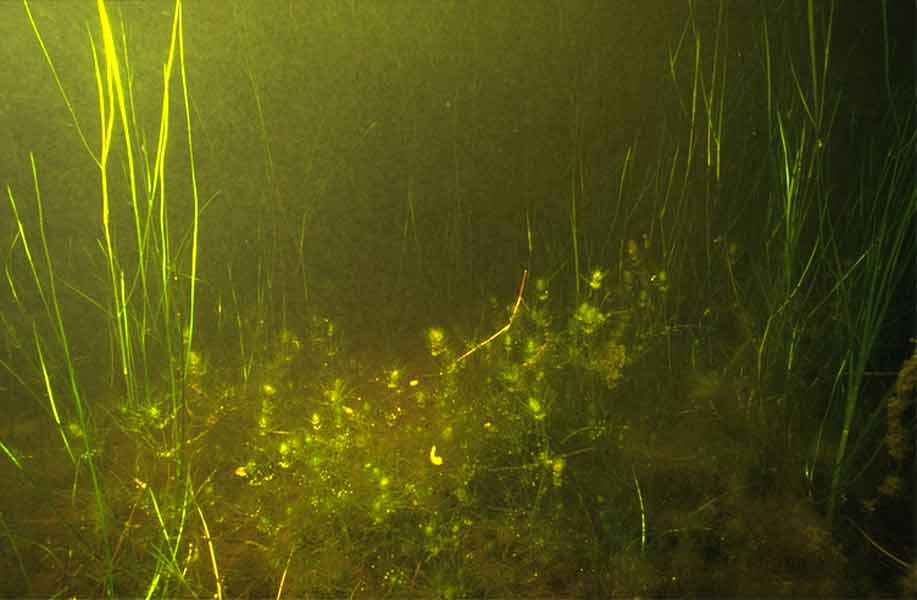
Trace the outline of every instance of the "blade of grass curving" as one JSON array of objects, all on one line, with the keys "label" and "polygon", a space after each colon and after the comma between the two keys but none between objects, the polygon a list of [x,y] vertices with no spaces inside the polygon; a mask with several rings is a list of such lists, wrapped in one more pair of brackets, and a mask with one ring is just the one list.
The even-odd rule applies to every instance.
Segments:
[{"label": "blade of grass curving", "polygon": [[216,586],[215,598],[218,600],[223,600],[223,590],[215,553],[212,537],[202,510],[199,503],[195,502],[195,506],[201,521],[204,532],[205,539],[208,549]]},{"label": "blade of grass curving", "polygon": [[162,335],[168,357],[169,397],[171,402],[172,430],[172,452],[175,458],[176,478],[181,481],[183,466],[184,414],[182,376],[179,371],[183,369],[181,342],[182,327],[172,302],[176,284],[173,274],[173,257],[171,236],[168,218],[169,195],[167,189],[166,153],[168,147],[171,104],[171,86],[176,54],[179,16],[177,8],[173,14],[169,46],[163,69],[163,86],[158,138],[155,161],[153,167],[153,193],[158,196],[158,269],[161,294],[160,306],[163,329]]},{"label": "blade of grass curving", "polygon": [[157,567],[155,572],[148,586],[147,587],[147,591],[144,597],[146,600],[150,600],[153,596],[159,586],[159,583],[162,577],[164,567],[163,567],[161,562],[157,560]]},{"label": "blade of grass curving", "polygon": [[575,285],[575,292],[578,303],[581,295],[579,235],[577,229],[577,197],[575,175],[571,179],[570,207],[569,214],[571,233],[571,241],[573,257],[573,266]]},{"label": "blade of grass curving", "polygon": [[[140,310],[129,312],[131,320],[135,321],[133,342],[131,351],[139,356],[132,362],[140,372],[135,378],[137,393],[145,398],[150,394],[151,367],[149,357],[151,346],[149,338],[154,329],[152,322],[155,318],[149,280],[147,273],[151,260],[149,256],[153,234],[154,190],[150,176],[153,167],[145,160],[147,156],[144,132],[138,128],[134,99],[133,75],[125,27],[121,27],[120,44],[123,59],[118,55],[110,19],[107,27],[102,28],[103,38],[111,34],[112,39],[105,42],[103,48],[115,51],[115,57],[122,66],[115,73],[121,83],[115,87],[119,119],[123,133],[126,161],[124,169],[129,185],[128,201],[133,219],[135,242],[137,256],[135,268],[124,296],[129,300],[135,298],[138,285],[140,289]],[[145,159],[139,163],[143,168],[142,174],[146,184],[142,194],[139,189],[135,152]],[[138,150],[134,149],[135,139],[140,140]],[[127,74],[122,78],[122,72]]]},{"label": "blade of grass curving", "polygon": [[16,543],[15,537],[10,530],[1,512],[0,513],[0,528],[2,528],[3,537],[7,539],[10,547],[15,555],[18,568],[26,585],[31,595],[32,583],[20,552]]},{"label": "blade of grass curving", "polygon": [[157,567],[148,590],[149,595],[160,583],[163,573],[167,574],[166,580],[162,583],[164,587],[163,594],[168,596],[168,586],[172,576],[182,585],[188,586],[185,576],[187,572],[187,565],[182,567],[179,555],[184,531],[187,521],[187,509],[192,500],[192,494],[190,488],[190,483],[186,477],[185,482],[180,488],[183,497],[179,500],[180,513],[175,522],[175,530],[172,534],[168,521],[172,521],[163,512],[151,486],[147,486],[152,508],[158,524],[165,548],[154,547],[150,550],[157,559]]},{"label": "blade of grass curving", "polygon": [[889,31],[888,0],[881,0],[882,39],[884,84],[886,89],[887,99],[892,111],[892,116],[895,123],[899,125],[898,110],[895,101],[895,96],[891,81],[891,68],[889,48],[890,42]]},{"label": "blade of grass curving", "polygon": [[[182,480],[182,455],[184,432],[184,397],[175,375],[187,371],[193,332],[198,259],[199,203],[191,142],[190,100],[184,65],[181,1],[176,1],[169,57],[165,66],[163,102],[158,143],[153,165],[142,161],[147,184],[142,194],[138,182],[135,144],[143,138],[138,129],[125,33],[122,27],[120,49],[105,1],[97,0],[100,36],[98,44],[91,34],[89,40],[97,96],[100,143],[97,156],[89,147],[26,0],[24,0],[30,23],[82,139],[99,170],[102,237],[100,244],[105,258],[110,301],[110,329],[128,405],[136,406],[141,394],[150,394],[149,333],[154,319],[163,325],[165,345],[173,364],[184,365],[181,369],[167,369],[172,382],[174,426],[170,455],[175,458],[178,480]],[[191,236],[191,283],[188,324],[185,328],[170,299],[175,296],[170,235],[168,231],[165,171],[169,116],[169,83],[176,50],[180,55],[184,107],[191,164],[194,199],[194,221]],[[23,245],[42,302],[55,327],[68,371],[74,404],[87,449],[85,455],[91,471],[104,534],[106,530],[101,491],[92,458],[90,428],[79,390],[57,299],[53,270],[42,224],[41,231],[47,275],[37,267],[12,195],[9,191],[19,229],[17,240]],[[120,157],[124,180],[127,185],[137,260],[129,266],[121,264],[112,213],[116,170],[111,161],[117,146],[123,145]],[[163,308],[162,318],[154,317],[151,281],[147,276],[147,268],[153,264],[158,267]],[[178,498],[181,516],[177,525],[179,540],[187,515],[187,493]],[[157,194],[160,202],[160,219],[158,231],[153,228],[153,209]],[[44,371],[47,345],[36,337],[36,345]],[[111,571],[109,549],[105,547],[108,574],[107,591],[111,590]],[[17,296],[12,274],[7,268],[7,279]],[[174,560],[178,541],[169,548]],[[146,157],[145,142],[141,141],[141,156]],[[51,390],[50,378],[45,386]]]},{"label": "blade of grass curving", "polygon": [[792,290],[792,281],[795,277],[795,258],[798,253],[801,234],[807,214],[800,199],[800,175],[802,162],[806,152],[807,128],[803,127],[799,135],[798,142],[794,145],[789,139],[782,114],[778,111],[777,122],[780,145],[780,167],[782,190],[782,203],[781,207],[783,232],[783,263],[782,267],[784,291]]},{"label": "blade of grass curving", "polygon": [[294,553],[295,548],[291,547],[284,569],[281,575],[275,600],[280,600],[282,596],[283,590],[291,561]]},{"label": "blade of grass curving", "polygon": [[199,231],[200,201],[193,142],[190,96],[187,75],[185,55],[183,22],[181,0],[176,0],[175,12],[177,16],[178,29],[179,65],[186,131],[186,141],[188,149],[188,158],[193,206],[191,254],[191,266],[188,308],[187,335],[185,341],[185,372],[188,371],[195,327],[195,307],[198,278]]},{"label": "blade of grass curving", "polygon": [[[705,85],[701,78],[702,93],[706,122],[706,168],[715,168],[716,180],[719,180],[719,156],[718,149],[720,145],[719,137],[721,133],[722,113],[722,104],[725,93],[725,61],[723,61],[723,73],[720,78],[720,57],[721,35],[725,6],[724,1],[720,0],[714,37],[712,63],[709,87]],[[721,89],[717,90],[719,80]]]},{"label": "blade of grass curving", "polygon": [[[4,270],[5,274],[12,298],[17,306],[21,308],[23,306],[19,296],[15,282],[14,282],[10,268],[9,262],[8,260]],[[18,239],[18,233],[14,239],[14,245]]]},{"label": "blade of grass curving", "polygon": [[[119,281],[122,275],[116,256],[111,223],[108,161],[111,151],[115,112],[110,107],[114,102],[113,65],[106,59],[104,69],[101,60],[105,56],[100,57],[93,39],[89,38],[97,92],[100,126],[100,150],[98,162],[100,181],[100,191],[102,226],[104,245],[103,250],[106,260],[112,305],[113,320],[121,365],[121,375],[124,381],[127,404],[136,407],[137,401],[130,336],[123,326],[127,321],[127,306],[122,303],[121,285]],[[100,12],[104,7],[100,4]]]},{"label": "blade of grass curving", "polygon": [[[825,103],[827,92],[827,75],[830,62],[830,54],[833,29],[835,4],[833,0],[823,4],[819,7],[827,10],[827,19],[824,25],[824,41],[821,45],[821,58],[819,62],[818,49],[818,33],[816,29],[814,0],[807,0],[807,24],[811,94],[812,102],[803,104],[812,106],[810,117],[817,134],[821,133],[824,120]],[[800,96],[805,96],[800,90]]]},{"label": "blade of grass curving", "polygon": [[771,43],[768,25],[768,20],[766,10],[762,17],[763,30],[762,35],[763,40],[764,62],[765,87],[766,95],[766,111],[768,122],[768,136],[771,137],[773,133],[773,126],[772,117],[774,113],[774,103],[773,94],[774,96],[772,73],[772,56]]},{"label": "blade of grass curving", "polygon": [[[51,309],[42,284],[42,280],[38,273],[26,232],[24,224],[21,218],[15,198],[11,188],[7,185],[7,194],[18,230],[17,234],[11,245],[11,253],[17,242],[22,244],[23,250],[32,275],[38,293],[47,314],[51,315]],[[21,306],[13,278],[7,265],[6,271],[7,275],[7,279],[14,296],[15,301]]]},{"label": "blade of grass curving", "polygon": [[835,451],[828,508],[828,518],[835,518],[844,484],[844,476],[847,469],[847,448],[853,433],[852,429],[858,412],[864,377],[877,344],[893,298],[904,274],[917,256],[913,234],[913,227],[917,213],[917,190],[913,185],[912,163],[914,156],[915,140],[912,134],[902,133],[896,147],[889,151],[876,182],[863,182],[854,201],[861,217],[855,220],[854,227],[871,231],[860,278],[849,286],[845,286],[850,347],[847,353],[846,384],[844,392],[844,408],[839,439]]},{"label": "blade of grass curving", "polygon": [[[689,19],[682,31],[677,44],[674,49],[667,49],[667,59],[670,76],[676,89],[680,89],[678,83],[678,78],[676,66],[678,64],[681,51],[688,33],[691,29],[691,21]],[[677,96],[682,113],[687,114],[687,109],[682,99],[680,94]],[[693,11],[693,4],[689,3],[689,11]]]},{"label": "blade of grass curving", "polygon": [[34,326],[34,341],[47,397],[58,432],[62,439],[65,448],[72,463],[76,464],[77,459],[71,447],[67,432],[61,419],[58,409],[53,388],[48,371],[37,330]]},{"label": "blade of grass curving", "polygon": [[814,0],[807,0],[807,20],[808,40],[809,62],[811,81],[811,91],[815,106],[819,106],[820,87],[818,82],[819,76],[817,68],[816,51],[816,42],[815,19]]},{"label": "blade of grass curving", "polygon": [[[30,154],[37,209],[39,235],[43,252],[53,313],[53,322],[56,328],[59,344],[64,357],[68,382],[73,404],[81,431],[84,453],[82,457],[88,467],[101,531],[103,559],[106,570],[105,578],[106,590],[110,594],[113,584],[113,569],[108,531],[107,507],[101,479],[94,457],[94,432],[91,427],[89,412],[83,401],[71,352],[71,345],[67,335],[57,293],[56,278],[48,245],[36,163],[34,155]],[[50,394],[51,386],[42,360],[42,367],[46,380],[46,386]]]},{"label": "blade of grass curving", "polygon": [[695,47],[689,120],[689,133],[688,138],[681,197],[682,201],[687,196],[688,186],[692,170],[697,130],[698,98],[701,86],[701,37],[694,20],[694,3],[691,1],[691,17],[695,40]]},{"label": "blade of grass curving", "polygon": [[58,73],[35,20],[32,14],[29,2],[28,0],[23,0],[24,8],[32,30],[44,56],[46,62],[50,69],[55,82],[69,112],[78,135],[84,147],[89,155],[98,163],[98,159],[93,152],[89,143],[80,125],[75,111]]},{"label": "blade of grass curving", "polygon": [[[30,159],[36,203],[38,230],[44,263],[43,270],[46,275],[46,284],[42,284],[42,279],[11,189],[7,188],[8,197],[17,223],[18,239],[22,245],[38,292],[49,320],[55,333],[66,370],[66,377],[83,442],[84,452],[82,457],[88,465],[102,536],[103,556],[106,569],[106,585],[109,590],[112,584],[112,568],[107,536],[107,511],[101,481],[93,455],[93,438],[88,412],[82,400],[82,396],[71,354],[71,345],[68,338],[57,292],[56,279],[48,243],[37,166],[34,155],[30,153]],[[33,336],[46,393],[57,428],[72,463],[77,464],[78,459],[72,448],[54,396],[54,392],[39,334],[37,324],[33,321]]]},{"label": "blade of grass curving", "polygon": [[626,151],[619,178],[615,209],[609,227],[611,235],[614,235],[615,227],[624,202],[624,196],[625,184],[628,179],[634,155],[634,146],[629,144]]},{"label": "blade of grass curving", "polygon": [[1,441],[0,442],[0,449],[13,464],[21,471],[23,470],[23,466],[16,455],[17,454]]}]

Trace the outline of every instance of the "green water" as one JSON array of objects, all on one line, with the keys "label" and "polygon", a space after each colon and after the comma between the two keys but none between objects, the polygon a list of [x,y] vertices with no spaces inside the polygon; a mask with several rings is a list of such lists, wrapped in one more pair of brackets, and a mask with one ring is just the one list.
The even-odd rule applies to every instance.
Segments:
[{"label": "green water", "polygon": [[0,597],[471,597],[851,596],[915,593],[913,494],[915,189],[910,18],[898,4],[724,2],[258,2],[228,1],[0,4],[5,96],[0,102],[0,161],[9,211],[0,219],[4,272],[0,310]]}]

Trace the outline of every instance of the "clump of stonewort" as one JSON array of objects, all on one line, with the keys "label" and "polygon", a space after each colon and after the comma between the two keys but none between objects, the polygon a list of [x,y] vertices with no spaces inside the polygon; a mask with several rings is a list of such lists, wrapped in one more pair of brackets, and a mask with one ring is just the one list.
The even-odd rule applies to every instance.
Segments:
[{"label": "clump of stonewort", "polygon": [[864,507],[869,513],[875,511],[881,499],[899,497],[905,489],[905,481],[901,474],[905,472],[906,462],[912,454],[912,437],[909,425],[911,411],[917,391],[917,351],[905,361],[898,373],[893,391],[885,400],[885,434],[881,442],[891,463],[889,471],[878,485],[877,495],[862,502]]},{"label": "clump of stonewort", "polygon": [[917,389],[917,353],[915,353],[903,364],[898,374],[893,395],[886,401],[886,432],[884,443],[889,456],[894,462],[897,467],[901,467],[912,448],[910,431],[907,425],[906,413],[913,404],[915,393]]},{"label": "clump of stonewort", "polygon": [[905,574],[899,579],[899,586],[903,596],[912,597],[917,594],[917,559],[911,562]]},{"label": "clump of stonewort", "polygon": [[896,380],[895,393],[900,398],[912,398],[917,387],[917,348],[914,352],[905,362],[900,369]]}]

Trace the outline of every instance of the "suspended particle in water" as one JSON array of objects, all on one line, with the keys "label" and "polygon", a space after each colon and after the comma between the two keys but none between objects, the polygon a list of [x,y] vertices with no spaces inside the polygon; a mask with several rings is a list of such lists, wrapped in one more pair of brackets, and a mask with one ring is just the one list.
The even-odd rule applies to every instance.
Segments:
[{"label": "suspended particle in water", "polygon": [[437,446],[433,445],[430,450],[429,457],[431,463],[436,466],[441,466],[443,463],[443,458],[436,454],[436,447]]}]

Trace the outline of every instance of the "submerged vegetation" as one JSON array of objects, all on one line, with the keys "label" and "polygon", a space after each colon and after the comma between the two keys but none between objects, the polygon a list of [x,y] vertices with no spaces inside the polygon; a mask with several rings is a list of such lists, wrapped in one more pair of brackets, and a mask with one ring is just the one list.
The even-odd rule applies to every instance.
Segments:
[{"label": "submerged vegetation", "polygon": [[[263,203],[246,246],[210,272],[201,267],[222,224],[206,212],[221,200],[200,175],[194,87],[182,0],[172,5],[155,103],[130,56],[131,31],[99,0],[87,44],[96,114],[81,114],[55,58],[30,1],[23,2],[25,18],[83,151],[96,205],[84,224],[97,244],[73,270],[67,245],[54,236],[56,205],[67,200],[45,194],[43,148],[29,152],[30,187],[5,186],[12,222],[6,247],[0,388],[10,404],[0,428],[0,473],[9,489],[0,506],[0,595],[192,597],[557,597],[914,593],[913,531],[901,529],[913,501],[914,400],[917,396],[917,356],[906,331],[915,259],[915,133],[912,90],[897,84],[887,2],[874,8],[883,30],[882,110],[865,126],[836,82],[834,36],[843,8],[832,2],[759,3],[754,28],[755,70],[740,71],[727,34],[729,2],[686,5],[685,21],[662,59],[671,100],[651,152],[633,141],[619,157],[600,207],[587,193],[593,173],[582,154],[570,160],[561,224],[540,222],[538,205],[523,210],[525,265],[505,265],[512,276],[482,307],[479,324],[412,313],[412,334],[387,353],[361,351],[368,333],[334,312],[334,299],[322,307],[305,242],[315,215],[279,192],[282,168],[264,110],[258,63],[243,61],[258,114],[249,119],[263,151]],[[446,236],[423,228],[410,177],[403,225],[396,232],[398,280],[414,286],[441,264],[453,265],[430,302],[471,283],[473,226],[460,196],[444,214]],[[386,314],[389,292],[364,301],[373,314]],[[442,263],[424,253],[430,237],[448,255]],[[584,122],[573,126],[574,145],[584,154]]]}]

